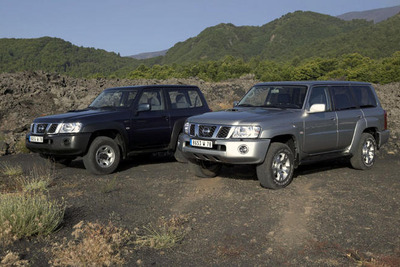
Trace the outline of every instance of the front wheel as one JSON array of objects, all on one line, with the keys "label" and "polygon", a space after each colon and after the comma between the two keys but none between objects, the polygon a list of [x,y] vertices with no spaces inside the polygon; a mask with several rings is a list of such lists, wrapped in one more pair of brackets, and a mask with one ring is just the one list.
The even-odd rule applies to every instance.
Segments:
[{"label": "front wheel", "polygon": [[261,185],[264,187],[272,189],[280,189],[285,187],[290,184],[293,178],[294,168],[294,158],[292,150],[285,144],[281,143],[272,143],[268,151],[264,162],[256,168],[258,180],[259,180]]},{"label": "front wheel", "polygon": [[83,162],[86,169],[95,174],[109,174],[115,171],[119,164],[120,160],[120,150],[118,146],[114,140],[108,137],[101,136],[96,138],[95,138],[91,144],[89,149],[87,153],[83,158]]},{"label": "front wheel", "polygon": [[194,174],[198,177],[205,178],[210,178],[214,177],[218,175],[220,171],[222,166],[221,164],[208,161],[200,161],[202,160],[196,161],[191,161],[189,160],[188,162],[190,170]]},{"label": "front wheel", "polygon": [[352,166],[354,169],[365,170],[370,169],[373,165],[375,161],[376,152],[377,148],[376,142],[374,138],[371,134],[367,133],[363,133],[361,136],[358,146],[356,149],[355,154],[351,157],[350,162]]}]

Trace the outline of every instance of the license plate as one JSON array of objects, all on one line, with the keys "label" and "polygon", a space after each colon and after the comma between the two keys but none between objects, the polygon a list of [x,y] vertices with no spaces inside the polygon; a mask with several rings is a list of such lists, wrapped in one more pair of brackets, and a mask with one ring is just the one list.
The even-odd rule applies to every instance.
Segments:
[{"label": "license plate", "polygon": [[43,143],[43,137],[41,136],[30,136],[29,139],[30,142],[41,143]]},{"label": "license plate", "polygon": [[192,139],[190,142],[191,146],[201,147],[212,148],[213,146],[213,145],[212,141],[198,140]]}]

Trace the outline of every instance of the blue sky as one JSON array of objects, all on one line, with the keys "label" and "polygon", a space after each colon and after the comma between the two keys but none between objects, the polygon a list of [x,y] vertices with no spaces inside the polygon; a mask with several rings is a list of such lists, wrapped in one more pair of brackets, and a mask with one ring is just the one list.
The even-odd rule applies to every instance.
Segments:
[{"label": "blue sky", "polygon": [[58,37],[79,46],[98,48],[118,53],[124,56],[167,49],[171,47],[176,43],[197,35],[206,28],[221,23],[232,23],[237,26],[247,25],[260,26],[280,17],[286,13],[298,10],[311,11],[335,16],[348,12],[395,6],[400,4],[400,0],[244,0],[100,0],[0,0],[0,38],[35,38],[45,36]]}]

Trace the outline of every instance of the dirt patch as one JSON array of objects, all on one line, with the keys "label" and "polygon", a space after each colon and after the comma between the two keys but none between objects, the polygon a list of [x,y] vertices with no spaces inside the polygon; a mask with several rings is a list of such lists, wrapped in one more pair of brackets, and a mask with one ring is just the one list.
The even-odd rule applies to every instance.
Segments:
[{"label": "dirt patch", "polygon": [[[380,154],[372,171],[359,171],[351,169],[346,160],[301,166],[296,172],[296,178],[286,189],[274,191],[262,188],[255,177],[254,167],[248,166],[223,167],[221,175],[213,179],[201,179],[190,174],[186,164],[177,163],[169,156],[136,157],[123,162],[117,173],[106,176],[93,176],[86,171],[81,160],[75,160],[71,167],[57,170],[54,181],[49,189],[49,195],[55,199],[65,198],[67,209],[63,225],[57,232],[44,239],[35,237],[21,240],[3,249],[0,258],[8,250],[15,252],[24,260],[28,260],[35,266],[47,266],[52,257],[51,248],[54,242],[62,242],[63,238],[70,238],[76,224],[82,221],[107,225],[110,220],[115,226],[132,232],[157,223],[161,217],[183,216],[187,221],[184,226],[185,236],[178,244],[168,249],[137,248],[131,244],[123,248],[130,252],[122,255],[126,266],[145,265],[181,265],[202,266],[207,265],[330,266],[354,266],[370,263],[396,263],[400,258],[400,231],[397,224],[400,214],[400,199],[398,195],[400,188],[397,171],[400,166],[400,157]],[[26,168],[39,164],[45,164],[39,156],[30,154],[0,157],[0,162],[11,162],[21,164]]]}]

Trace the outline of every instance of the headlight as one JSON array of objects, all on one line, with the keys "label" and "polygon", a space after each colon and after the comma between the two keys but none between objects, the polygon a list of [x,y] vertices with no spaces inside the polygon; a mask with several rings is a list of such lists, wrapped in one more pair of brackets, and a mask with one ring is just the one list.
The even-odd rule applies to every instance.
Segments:
[{"label": "headlight", "polygon": [[76,133],[80,131],[82,127],[82,123],[61,123],[59,130],[59,133]]},{"label": "headlight", "polygon": [[236,126],[232,135],[231,138],[257,138],[259,135],[261,128],[260,126]]},{"label": "headlight", "polygon": [[189,122],[185,122],[184,127],[184,133],[189,135],[190,127],[190,123]]}]

